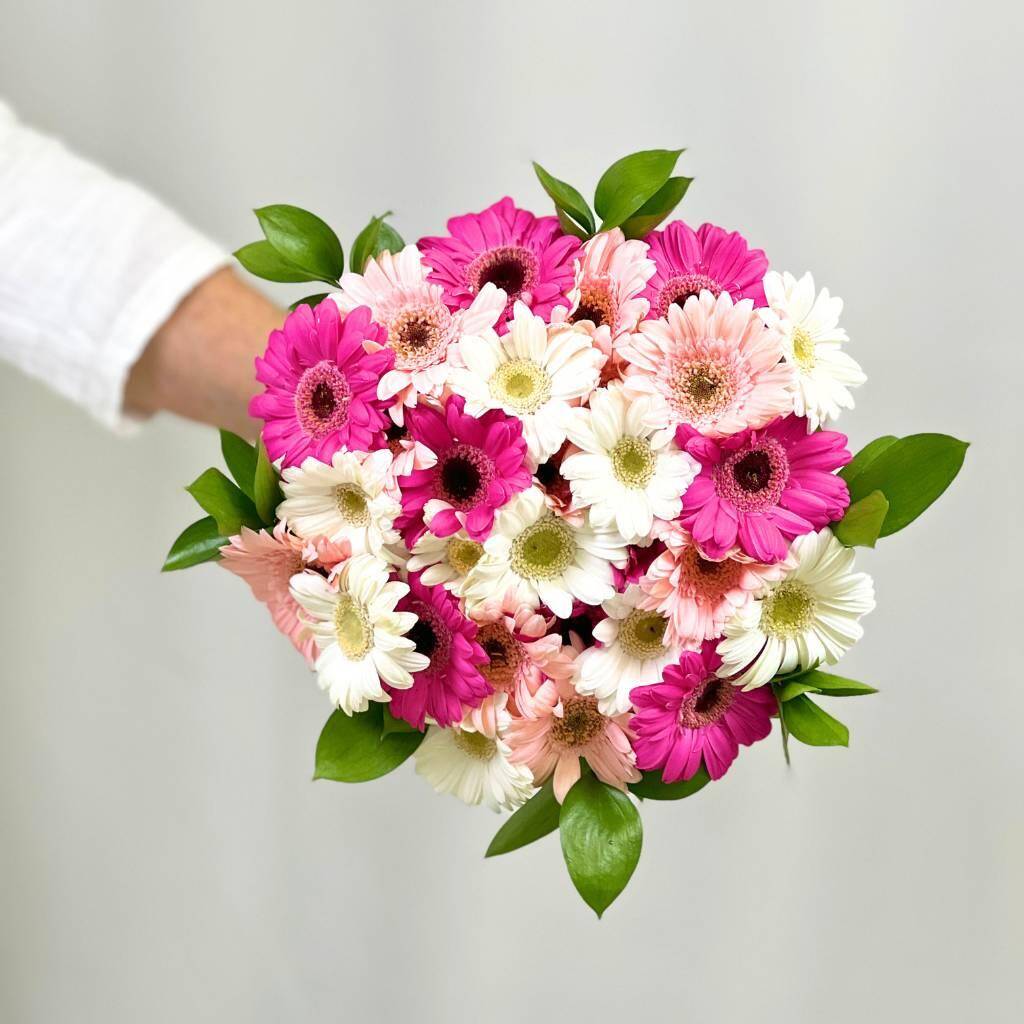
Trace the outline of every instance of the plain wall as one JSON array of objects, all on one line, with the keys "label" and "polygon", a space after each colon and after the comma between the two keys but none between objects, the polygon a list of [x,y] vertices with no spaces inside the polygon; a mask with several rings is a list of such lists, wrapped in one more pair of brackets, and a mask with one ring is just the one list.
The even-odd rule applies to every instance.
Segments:
[{"label": "plain wall", "polygon": [[724,781],[685,803],[644,806],[645,850],[632,884],[599,924],[569,885],[555,837],[495,862],[481,856],[500,819],[436,794],[408,766],[374,785],[310,783],[314,742],[330,709],[310,675],[239,581],[214,566],[161,577],[162,555],[194,511],[182,486],[219,457],[214,432],[160,417],[128,441],[110,435],[16,371],[0,366],[3,526],[0,530],[0,1021],[9,1022],[355,1021],[687,1020],[1007,1022],[1021,1020],[1024,690],[1019,663],[1021,453],[1021,9],[1012,3],[482,3],[266,3],[0,0],[0,92],[26,119],[157,192],[230,249],[257,236],[252,206],[290,201],[323,214],[348,244],[370,215],[390,208],[407,239],[439,231],[448,215],[481,208],[505,193],[546,212],[529,160],[585,187],[615,158],[636,148],[688,145],[680,168],[697,178],[679,213],[742,230],[781,269],[806,270],[843,297],[851,350],[870,376],[842,424],[855,448],[878,434],[944,430],[973,442],[964,472],[946,497],[911,528],[860,558],[875,578],[879,605],[841,671],[880,687],[879,696],[829,705],[852,729],[850,750],[798,748],[787,771],[776,735],[742,755]]}]

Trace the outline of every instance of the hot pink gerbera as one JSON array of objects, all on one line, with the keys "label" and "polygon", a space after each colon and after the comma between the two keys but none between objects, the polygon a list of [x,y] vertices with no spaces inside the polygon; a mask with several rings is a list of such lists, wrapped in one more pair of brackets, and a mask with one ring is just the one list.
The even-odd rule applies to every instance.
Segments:
[{"label": "hot pink gerbera", "polygon": [[649,255],[656,265],[656,271],[649,281],[642,295],[650,304],[652,317],[664,317],[672,304],[683,305],[690,296],[707,289],[716,297],[722,292],[729,292],[735,301],[749,297],[758,308],[766,305],[762,281],[768,269],[768,261],[762,249],[750,250],[742,235],[705,223],[695,232],[681,220],[669,224],[662,230],[653,232],[645,239],[650,247]]},{"label": "hot pink gerbera", "polygon": [[631,721],[638,767],[644,770],[661,769],[664,782],[669,783],[694,777],[703,761],[711,778],[717,780],[725,773],[738,754],[739,745],[749,745],[767,736],[771,730],[771,719],[777,707],[770,686],[744,691],[714,674],[721,662],[712,644],[706,644],[700,652],[683,652],[679,664],[666,669],[661,683],[632,689],[631,699],[636,712]]},{"label": "hot pink gerbera", "polygon": [[492,691],[480,670],[487,661],[487,656],[477,640],[477,626],[461,613],[457,599],[441,586],[429,587],[423,584],[419,573],[409,575],[409,593],[396,604],[396,612],[413,612],[418,619],[406,635],[415,642],[415,650],[430,659],[428,667],[413,675],[413,687],[406,689],[385,688],[391,695],[391,711],[397,717],[422,730],[428,715],[442,727],[461,721],[466,709],[478,706]]},{"label": "hot pink gerbera", "polygon": [[600,713],[595,697],[579,695],[569,679],[548,680],[540,688],[531,703],[532,716],[513,721],[505,738],[512,750],[509,761],[528,765],[538,786],[553,774],[554,795],[560,804],[581,775],[580,758],[584,759],[600,780],[623,790],[627,783],[640,780],[628,732],[628,714],[609,717]]},{"label": "hot pink gerbera", "polygon": [[220,565],[245,580],[257,600],[267,605],[275,625],[292,643],[312,666],[318,652],[312,635],[299,617],[299,606],[289,590],[289,579],[318,558],[317,549],[287,532],[285,524],[281,521],[271,534],[264,529],[257,532],[243,526],[239,535],[230,538],[230,543],[221,548]]},{"label": "hot pink gerbera", "polygon": [[783,335],[776,329],[767,327],[749,299],[735,302],[725,291],[717,297],[706,291],[687,299],[683,308],[673,304],[663,319],[646,321],[618,350],[625,364],[624,389],[629,398],[652,397],[659,425],[687,423],[709,436],[725,436],[749,427],[758,428],[793,409],[792,385],[796,375],[793,365],[783,361]]},{"label": "hot pink gerbera", "polygon": [[639,606],[660,613],[667,618],[666,640],[690,650],[698,650],[704,641],[720,637],[726,621],[739,609],[746,606],[766,582],[780,579],[785,570],[785,561],[769,565],[754,561],[736,551],[718,560],[707,559],[686,532],[680,530],[681,538],[665,547],[639,580],[639,585],[645,596]]},{"label": "hot pink gerbera", "polygon": [[807,420],[792,416],[777,420],[762,430],[747,430],[720,441],[704,437],[687,424],[676,428],[677,443],[701,463],[701,472],[684,494],[681,522],[710,559],[724,558],[737,543],[744,553],[761,562],[775,562],[785,557],[790,540],[840,519],[849,503],[848,486],[834,472],[851,460],[845,434],[823,430],[807,435]]},{"label": "hot pink gerbera", "polygon": [[401,478],[403,514],[397,526],[413,541],[420,535],[425,517],[431,532],[440,537],[447,537],[464,528],[471,539],[481,541],[489,537],[493,524],[495,510],[507,503],[513,495],[528,488],[532,482],[532,475],[526,466],[527,448],[521,421],[498,410],[491,410],[476,418],[464,412],[465,401],[461,396],[451,395],[441,411],[422,405],[407,413],[409,436],[436,456],[436,463]]},{"label": "hot pink gerbera", "polygon": [[443,288],[446,302],[452,310],[467,309],[488,283],[505,292],[506,305],[497,326],[498,333],[504,333],[515,302],[522,301],[536,314],[547,320],[556,304],[563,303],[573,284],[574,271],[573,261],[581,243],[577,237],[562,234],[556,217],[536,217],[527,211],[517,208],[511,198],[506,197],[481,212],[452,218],[447,223],[449,236],[422,238],[417,245],[431,269],[427,279]]},{"label": "hot pink gerbera", "polygon": [[494,326],[505,307],[505,296],[492,285],[484,286],[465,310],[452,313],[445,302],[442,287],[427,282],[427,271],[415,246],[409,244],[398,254],[386,252],[368,262],[362,274],[346,273],[340,279],[341,290],[333,297],[342,310],[350,311],[362,305],[371,309],[374,320],[387,329],[387,347],[395,352],[395,365],[379,382],[378,397],[392,401],[390,412],[396,423],[403,423],[405,407],[415,407],[420,395],[440,399],[448,374],[447,353],[449,346],[464,334],[475,334]]},{"label": "hot pink gerbera", "polygon": [[327,299],[312,310],[304,304],[287,316],[282,330],[272,332],[264,357],[256,357],[256,377],[267,389],[250,401],[249,414],[265,421],[262,437],[272,460],[283,457],[285,466],[299,465],[309,456],[327,464],[340,448],[365,451],[381,446],[386,418],[383,404],[377,397],[378,381],[394,362],[394,352],[379,348],[386,336],[384,329],[372,321],[370,309],[361,306],[342,318],[336,303]]}]

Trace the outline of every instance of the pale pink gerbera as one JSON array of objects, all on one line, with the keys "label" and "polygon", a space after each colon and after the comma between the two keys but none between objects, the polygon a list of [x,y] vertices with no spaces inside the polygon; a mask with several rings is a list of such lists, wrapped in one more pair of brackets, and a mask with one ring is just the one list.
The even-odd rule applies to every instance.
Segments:
[{"label": "pale pink gerbera", "polygon": [[596,697],[578,695],[570,680],[548,680],[539,689],[532,702],[532,716],[513,721],[505,738],[512,750],[510,762],[527,764],[538,786],[553,774],[554,794],[560,803],[581,775],[580,757],[584,759],[600,781],[624,790],[627,783],[640,780],[628,732],[628,714],[609,717],[599,711]]},{"label": "pale pink gerbera", "polygon": [[299,465],[309,456],[327,464],[339,449],[368,451],[380,445],[386,420],[383,403],[376,397],[379,378],[393,365],[394,353],[379,347],[385,336],[383,329],[372,321],[369,307],[358,307],[342,319],[337,304],[327,299],[314,309],[302,304],[286,318],[283,329],[271,333],[265,355],[256,359],[256,377],[267,389],[249,402],[250,415],[265,421],[262,437],[272,461],[282,457],[284,466]]},{"label": "pale pink gerbera", "polygon": [[722,292],[729,292],[735,301],[745,298],[751,299],[755,306],[762,307],[766,304],[762,281],[768,269],[768,261],[762,249],[749,249],[744,238],[736,232],[730,233],[719,227],[705,223],[695,232],[682,221],[674,221],[661,230],[652,232],[645,240],[650,247],[649,255],[656,265],[656,271],[647,283],[643,296],[650,304],[652,317],[664,317],[672,304],[682,306],[690,296],[708,290],[716,297]]},{"label": "pale pink gerbera", "polygon": [[771,732],[771,719],[776,710],[776,702],[770,686],[744,691],[715,675],[722,659],[715,653],[714,644],[706,644],[700,652],[684,652],[679,665],[668,668],[661,683],[635,688],[630,697],[637,712],[631,720],[638,767],[644,770],[661,770],[663,782],[669,783],[692,778],[704,764],[711,779],[720,779],[738,755],[740,745],[749,745],[766,737]]},{"label": "pale pink gerbera", "polygon": [[517,208],[511,198],[506,197],[481,212],[452,218],[447,223],[449,236],[425,237],[417,243],[425,261],[432,269],[427,279],[443,288],[446,303],[452,310],[467,309],[489,283],[505,292],[506,305],[496,329],[503,334],[516,301],[521,301],[537,315],[548,320],[555,305],[563,303],[572,286],[574,274],[573,260],[580,245],[579,238],[561,233],[557,218],[553,216],[537,218],[530,212]]},{"label": "pale pink gerbera", "polygon": [[583,246],[581,258],[577,258],[574,288],[569,296],[570,306],[555,308],[553,321],[567,320],[587,330],[603,353],[610,357],[617,339],[636,330],[649,310],[648,301],[639,296],[655,270],[655,264],[647,258],[648,244],[635,239],[627,240],[620,228],[616,228],[595,236]]},{"label": "pale pink gerbera", "polygon": [[667,618],[666,639],[687,649],[698,650],[703,641],[720,637],[725,623],[737,609],[745,607],[766,582],[780,579],[785,570],[785,562],[770,564],[759,563],[735,551],[718,560],[707,559],[685,531],[679,529],[680,536],[656,557],[638,581],[644,596],[639,607],[658,612]]},{"label": "pale pink gerbera", "polygon": [[[243,526],[239,535],[230,538],[230,543],[221,548],[221,565],[247,582],[256,600],[267,605],[275,625],[292,643],[311,665],[315,660],[317,652],[312,634],[299,618],[299,606],[290,592],[289,583],[292,576],[302,571],[319,556],[317,547],[290,534],[282,521],[275,528],[273,534],[263,530],[257,532]],[[344,554],[331,548],[327,555]]]},{"label": "pale pink gerbera", "polygon": [[673,304],[664,319],[646,321],[619,349],[626,364],[624,382],[626,396],[634,399],[649,395],[653,400],[653,411],[660,426],[687,423],[709,436],[725,436],[750,427],[760,427],[793,409],[794,368],[783,360],[783,340],[780,331],[767,327],[749,299],[734,303],[728,292],[715,297],[706,291],[689,298],[683,308]]},{"label": "pale pink gerbera", "polygon": [[393,402],[390,412],[396,423],[402,424],[405,408],[415,406],[419,395],[440,398],[447,379],[448,370],[447,353],[449,345],[464,334],[475,334],[494,326],[505,307],[505,296],[493,285],[485,285],[466,308],[453,313],[445,303],[441,285],[427,283],[427,271],[415,246],[410,244],[397,254],[386,252],[368,262],[362,274],[346,273],[340,279],[341,291],[332,297],[342,310],[349,311],[360,306],[369,306],[375,320],[387,329],[387,347],[395,353],[394,367],[380,379],[378,397]]}]

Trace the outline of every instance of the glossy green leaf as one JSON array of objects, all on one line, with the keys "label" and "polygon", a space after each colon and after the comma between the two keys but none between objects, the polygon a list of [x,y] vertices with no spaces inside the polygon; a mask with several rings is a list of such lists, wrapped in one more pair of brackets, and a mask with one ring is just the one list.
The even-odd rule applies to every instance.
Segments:
[{"label": "glossy green leaf", "polygon": [[289,311],[293,311],[301,305],[306,305],[314,308],[329,297],[329,293],[316,293],[295,301],[289,305]]},{"label": "glossy green leaf", "polygon": [[584,197],[571,185],[551,175],[537,162],[533,162],[533,168],[544,190],[553,201],[564,229],[566,225],[563,215],[571,219],[569,225],[575,225],[575,229],[571,233],[586,238],[592,235],[596,228],[594,217]]},{"label": "glossy green leaf", "polygon": [[839,471],[839,475],[849,484],[876,458],[889,447],[899,439],[893,435],[883,435],[870,442],[855,455],[851,461]]},{"label": "glossy green leaf", "polygon": [[243,524],[257,531],[262,525],[252,500],[245,495],[242,490],[218,469],[209,468],[186,489],[206,512],[215,519],[220,533],[229,536],[237,534]]},{"label": "glossy green leaf", "polygon": [[221,429],[220,434],[221,448],[224,459],[233,479],[246,496],[252,499],[254,495],[254,480],[257,459],[256,448],[239,436],[229,431]]},{"label": "glossy green leaf", "polygon": [[693,179],[685,177],[671,177],[658,191],[620,226],[627,238],[643,238],[669,216],[685,195]]},{"label": "glossy green leaf", "polygon": [[268,241],[264,239],[244,246],[234,252],[234,256],[245,269],[256,277],[278,283],[299,283],[317,279],[315,275],[293,264],[280,255]]},{"label": "glossy green leaf", "polygon": [[161,570],[165,572],[180,570],[219,558],[219,549],[230,541],[220,532],[213,517],[207,516],[193,523],[185,529],[173,543],[165,559]]},{"label": "glossy green leaf", "polygon": [[264,444],[261,438],[257,447],[257,458],[254,479],[254,500],[258,516],[264,524],[273,527],[276,522],[276,509],[282,498],[278,474],[270,460]]},{"label": "glossy green leaf", "polygon": [[902,529],[924,512],[948,487],[962,467],[969,444],[944,434],[924,433],[908,436],[891,442],[848,480],[851,502],[857,502],[877,490],[884,494],[890,505],[879,535],[885,537]]},{"label": "glossy green leaf", "polygon": [[622,158],[611,165],[599,180],[595,194],[595,210],[602,219],[600,230],[605,231],[620,225],[632,216],[665,185],[671,175],[679,156],[684,150],[651,150],[634,153]]},{"label": "glossy green leaf", "polygon": [[389,773],[411,756],[423,739],[423,734],[418,732],[383,734],[383,705],[374,701],[366,711],[350,716],[339,710],[333,713],[323,728],[316,747],[314,778],[349,783],[357,783],[373,780]]},{"label": "glossy green leaf", "polygon": [[386,223],[386,218],[392,215],[391,210],[383,214],[372,218],[355,239],[350,252],[350,269],[357,273],[362,273],[371,258],[375,258],[385,251],[398,252],[404,247],[404,241],[395,229]]},{"label": "glossy green leaf", "polygon": [[316,279],[336,284],[344,269],[344,253],[337,235],[321,218],[301,208],[285,204],[277,204],[254,210],[267,240],[284,260],[307,271]]},{"label": "glossy green leaf", "polygon": [[853,503],[848,507],[842,519],[832,525],[832,532],[840,542],[849,547],[858,546],[874,548],[889,510],[889,503],[882,491],[876,490]]},{"label": "glossy green leaf", "polygon": [[671,783],[664,782],[659,771],[643,772],[641,781],[629,784],[629,788],[633,794],[643,799],[664,800],[676,800],[688,797],[700,790],[711,781],[703,763],[695,775],[690,780],[681,780]]},{"label": "glossy green leaf", "polygon": [[802,694],[780,704],[780,714],[790,735],[805,744],[815,746],[849,746],[849,732],[846,726],[823,710],[805,695]]},{"label": "glossy green leaf", "polygon": [[628,795],[600,781],[588,771],[567,793],[560,812],[560,829],[562,852],[572,881],[580,895],[599,917],[624,889],[633,873],[640,856],[642,844],[642,823],[638,812]]},{"label": "glossy green leaf", "polygon": [[529,800],[509,817],[495,835],[488,847],[485,856],[490,857],[505,854],[541,839],[559,827],[560,806],[554,796],[552,779],[549,779]]},{"label": "glossy green leaf", "polygon": [[877,689],[864,683],[829,673],[811,670],[801,675],[793,678],[776,689],[780,701],[789,701],[801,693],[814,692],[833,697],[866,695],[877,693]]}]

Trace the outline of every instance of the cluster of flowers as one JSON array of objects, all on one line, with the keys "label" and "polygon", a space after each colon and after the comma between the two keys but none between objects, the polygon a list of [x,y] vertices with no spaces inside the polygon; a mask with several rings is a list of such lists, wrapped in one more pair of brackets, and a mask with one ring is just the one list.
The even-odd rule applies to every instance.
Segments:
[{"label": "cluster of flowers", "polygon": [[427,734],[415,753],[417,768],[438,790],[496,808],[515,809],[549,778],[560,802],[587,765],[599,780],[621,789],[654,771],[668,784],[704,771],[717,780],[746,746],[767,736],[778,707],[769,683],[779,675],[836,661],[863,634],[859,619],[874,607],[873,585],[829,528],[849,506],[847,484],[835,473],[851,459],[846,437],[830,428],[865,375],[846,351],[840,300],[804,277],[769,272],[766,256],[733,231],[675,221],[639,240],[613,228],[582,242],[551,217],[536,217],[505,198],[482,212],[450,219],[447,234],[377,255],[318,305],[300,305],[271,337],[256,373],[266,390],[251,401],[269,457],[280,466],[282,494],[274,530],[241,530],[222,551],[221,565],[244,578],[311,666],[335,706],[350,716],[385,701],[393,718]]}]

